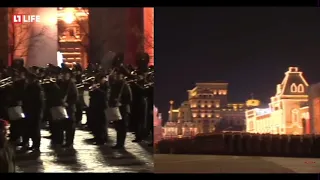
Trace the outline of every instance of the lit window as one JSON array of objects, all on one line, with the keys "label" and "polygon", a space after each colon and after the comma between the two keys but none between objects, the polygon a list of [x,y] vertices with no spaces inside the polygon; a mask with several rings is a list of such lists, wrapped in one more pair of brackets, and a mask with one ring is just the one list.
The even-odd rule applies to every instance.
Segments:
[{"label": "lit window", "polygon": [[210,114],[206,115],[210,118],[213,116]]},{"label": "lit window", "polygon": [[207,106],[208,108],[212,108],[210,107],[213,105],[209,104]]},{"label": "lit window", "polygon": [[204,118],[205,116],[204,112],[203,114],[202,112],[201,117]]},{"label": "lit window", "polygon": [[293,109],[292,112],[292,121],[293,123],[297,123],[299,119],[298,114],[299,116],[298,112],[299,114],[299,110],[295,109]]},{"label": "lit window", "polygon": [[298,87],[298,91],[299,93],[303,93],[304,91],[304,86],[301,84],[299,84]]},{"label": "lit window", "polygon": [[205,106],[205,104],[201,104],[201,108],[204,108]]},{"label": "lit window", "polygon": [[290,91],[293,92],[297,92],[297,86],[294,82],[290,87]]},{"label": "lit window", "polygon": [[197,117],[197,114],[195,113],[193,113],[193,117]]},{"label": "lit window", "polygon": [[218,94],[217,93],[216,89],[215,91],[214,89],[214,95]]}]

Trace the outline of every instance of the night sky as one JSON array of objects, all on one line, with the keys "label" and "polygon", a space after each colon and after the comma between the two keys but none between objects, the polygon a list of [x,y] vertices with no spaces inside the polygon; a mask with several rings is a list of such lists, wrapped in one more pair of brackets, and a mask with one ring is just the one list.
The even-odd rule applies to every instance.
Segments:
[{"label": "night sky", "polygon": [[156,75],[155,104],[166,117],[169,106],[169,100],[174,100],[176,109],[187,97],[187,90],[193,88],[196,82],[210,82],[221,80],[229,82],[229,93],[228,98],[229,102],[243,102],[250,97],[250,93],[254,93],[254,97],[268,103],[271,96],[275,94],[276,85],[281,82],[289,66],[298,66],[304,73],[305,77],[309,84],[320,82],[320,67],[318,63],[320,59],[320,9],[309,7],[289,8],[275,7],[233,8],[229,7],[187,8],[164,8],[155,8],[155,61]]}]

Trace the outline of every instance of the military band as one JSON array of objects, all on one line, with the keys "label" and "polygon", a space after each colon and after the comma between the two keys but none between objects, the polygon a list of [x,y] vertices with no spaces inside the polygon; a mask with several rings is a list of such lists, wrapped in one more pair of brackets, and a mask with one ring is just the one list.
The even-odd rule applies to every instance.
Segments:
[{"label": "military band", "polygon": [[[133,132],[136,138],[133,142],[140,142],[148,139],[153,132],[153,101],[154,71],[152,67],[148,67],[149,56],[144,53],[137,55],[137,68],[128,66],[123,63],[123,54],[120,53],[115,56],[111,67],[106,69],[97,64],[91,64],[84,70],[79,64],[75,64],[71,69],[64,64],[60,67],[52,65],[43,68],[37,67],[23,67],[23,60],[15,60],[11,67],[1,67],[0,72],[0,118],[10,121],[10,134],[9,141],[16,146],[21,146],[23,150],[40,151],[41,139],[41,128],[44,123],[48,123],[50,134],[52,148],[73,148],[76,127],[83,127],[82,120],[83,114],[85,111],[87,118],[86,128],[93,134],[93,144],[100,145],[105,145],[109,139],[108,130],[111,124],[116,129],[116,145],[112,147],[115,149],[121,149],[125,148],[125,144],[127,132]],[[149,146],[154,145],[149,140]],[[29,143],[31,139],[32,147]]]}]

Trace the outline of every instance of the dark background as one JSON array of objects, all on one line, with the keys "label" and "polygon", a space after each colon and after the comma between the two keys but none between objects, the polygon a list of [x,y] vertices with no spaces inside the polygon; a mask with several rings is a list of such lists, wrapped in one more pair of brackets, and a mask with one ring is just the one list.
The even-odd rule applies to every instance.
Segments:
[{"label": "dark background", "polygon": [[276,85],[281,82],[289,66],[298,66],[303,72],[306,79],[310,84],[320,82],[319,62],[320,58],[320,9],[312,7],[285,8],[281,7],[253,7],[249,8],[239,7],[196,7],[190,8],[164,7],[155,9],[155,61],[156,75],[155,104],[166,119],[169,106],[169,100],[174,100],[176,109],[187,97],[187,90],[193,88],[196,82],[209,82],[221,80],[229,83],[228,102],[243,102],[249,98],[251,93],[254,93],[254,97],[268,103],[276,90]]}]

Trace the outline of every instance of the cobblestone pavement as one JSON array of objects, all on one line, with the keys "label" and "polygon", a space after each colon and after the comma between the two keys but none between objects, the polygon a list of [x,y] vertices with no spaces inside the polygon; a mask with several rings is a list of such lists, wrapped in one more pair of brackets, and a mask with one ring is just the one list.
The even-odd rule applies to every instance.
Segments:
[{"label": "cobblestone pavement", "polygon": [[17,171],[20,172],[104,172],[109,173],[124,172],[153,172],[153,160],[152,147],[148,147],[145,145],[140,145],[135,143],[131,143],[133,136],[130,134],[127,139],[126,146],[126,151],[113,150],[109,147],[115,142],[115,132],[112,128],[109,132],[112,142],[111,144],[99,147],[91,144],[85,139],[93,138],[88,132],[81,130],[76,131],[74,147],[75,151],[65,150],[53,151],[50,147],[50,140],[43,137],[49,136],[49,132],[44,130],[42,132],[41,152],[39,156],[32,153],[23,154],[17,153]]},{"label": "cobblestone pavement", "polygon": [[174,155],[154,154],[154,161],[155,165],[154,170],[155,173],[320,173],[320,159],[310,158],[292,158],[270,157],[259,157],[237,156],[224,156],[202,155]]}]

